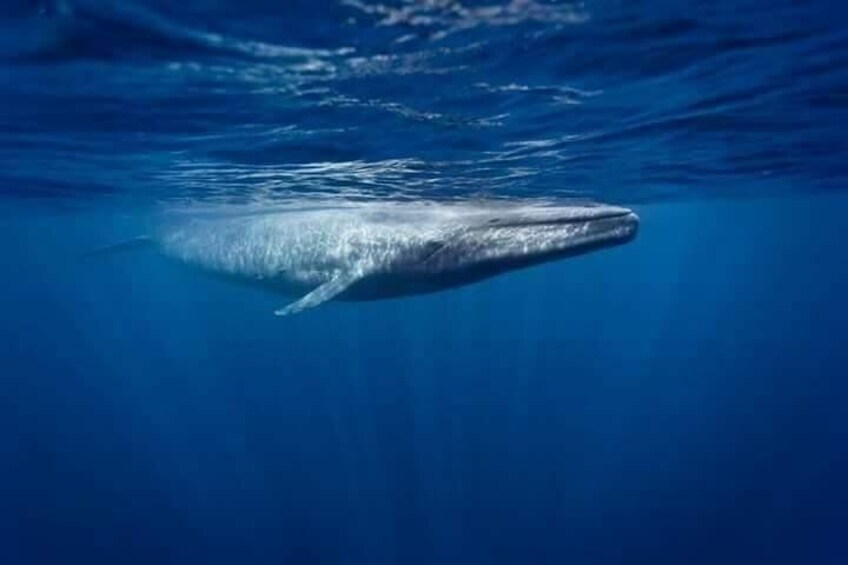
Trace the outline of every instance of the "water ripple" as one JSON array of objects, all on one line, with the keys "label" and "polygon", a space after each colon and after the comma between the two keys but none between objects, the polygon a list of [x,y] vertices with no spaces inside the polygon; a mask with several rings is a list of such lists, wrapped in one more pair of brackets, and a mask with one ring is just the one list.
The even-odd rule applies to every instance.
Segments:
[{"label": "water ripple", "polygon": [[56,0],[14,3],[0,10],[0,160],[0,191],[9,197],[72,198],[122,195],[145,201],[276,201],[288,199],[437,198],[583,196],[622,201],[844,188],[848,174],[842,127],[848,117],[847,35],[837,22],[812,4],[744,2],[745,18],[723,6],[693,10],[655,0],[637,5],[518,0],[501,2],[320,0],[283,13],[258,0],[203,2]]}]

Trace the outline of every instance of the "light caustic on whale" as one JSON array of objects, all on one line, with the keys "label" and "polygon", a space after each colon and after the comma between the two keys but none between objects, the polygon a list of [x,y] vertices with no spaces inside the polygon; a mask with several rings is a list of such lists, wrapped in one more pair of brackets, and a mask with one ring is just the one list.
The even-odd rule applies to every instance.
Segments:
[{"label": "light caustic on whale", "polygon": [[543,205],[524,203],[378,203],[255,213],[180,214],[163,224],[156,234],[94,251],[97,255],[150,244],[172,259],[236,280],[264,286],[299,298],[275,313],[288,316],[333,300],[371,300],[427,293],[465,285],[516,269],[581,254],[631,241],[637,233],[639,219],[630,209],[596,204]]}]

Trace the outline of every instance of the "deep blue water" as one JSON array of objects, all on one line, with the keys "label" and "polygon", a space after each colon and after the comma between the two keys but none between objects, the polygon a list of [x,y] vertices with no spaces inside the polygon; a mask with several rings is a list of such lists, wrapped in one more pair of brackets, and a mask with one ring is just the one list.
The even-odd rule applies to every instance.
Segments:
[{"label": "deep blue water", "polygon": [[[743,1],[427,2],[208,0],[2,0],[0,15],[0,563],[510,563],[845,563],[848,558],[848,263],[845,250],[848,201],[848,8],[835,1]],[[210,208],[391,199],[595,199],[632,207],[643,219],[638,239],[627,245],[506,275],[445,293],[370,303],[333,303],[284,320],[270,315],[285,298],[194,274],[144,252],[93,265],[78,258],[88,249],[140,233],[174,206]]]}]

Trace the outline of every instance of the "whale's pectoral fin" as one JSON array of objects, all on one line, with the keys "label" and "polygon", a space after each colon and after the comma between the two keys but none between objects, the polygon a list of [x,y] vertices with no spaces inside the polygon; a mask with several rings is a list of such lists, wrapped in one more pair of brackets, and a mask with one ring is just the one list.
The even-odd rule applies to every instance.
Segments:
[{"label": "whale's pectoral fin", "polygon": [[283,316],[297,313],[317,306],[332,299],[344,291],[357,281],[360,277],[350,274],[339,274],[327,282],[322,284],[298,300],[274,312],[278,316]]}]

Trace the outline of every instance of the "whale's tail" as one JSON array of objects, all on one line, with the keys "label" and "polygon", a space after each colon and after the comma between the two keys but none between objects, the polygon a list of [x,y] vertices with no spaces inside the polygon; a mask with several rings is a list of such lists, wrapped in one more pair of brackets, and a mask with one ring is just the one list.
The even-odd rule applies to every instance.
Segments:
[{"label": "whale's tail", "polygon": [[80,259],[87,260],[91,260],[109,257],[130,251],[134,251],[149,248],[153,245],[153,239],[148,236],[141,236],[126,240],[94,249],[82,254]]}]

